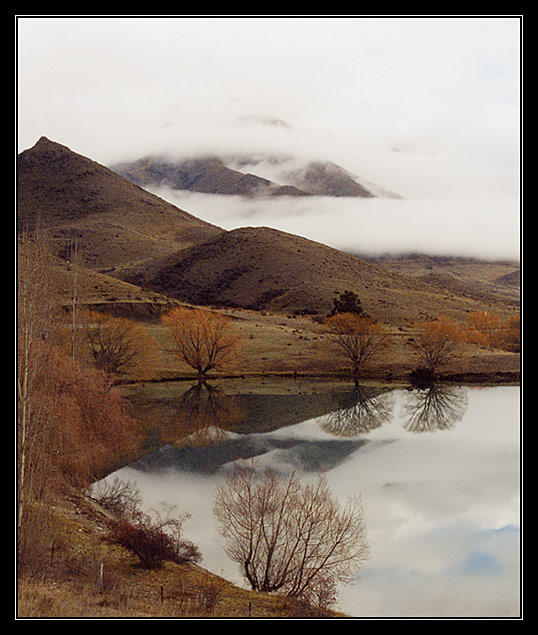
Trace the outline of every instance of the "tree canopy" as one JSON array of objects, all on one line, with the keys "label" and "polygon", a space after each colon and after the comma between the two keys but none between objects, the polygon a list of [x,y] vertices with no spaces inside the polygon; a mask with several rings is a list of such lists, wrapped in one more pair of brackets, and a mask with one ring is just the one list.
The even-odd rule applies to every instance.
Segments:
[{"label": "tree canopy", "polygon": [[363,308],[357,294],[351,291],[347,290],[340,294],[339,297],[333,299],[333,307],[330,316],[342,313],[351,313],[359,315],[363,314]]},{"label": "tree canopy", "polygon": [[368,543],[360,498],[350,499],[344,507],[332,496],[325,478],[321,475],[315,483],[303,483],[295,470],[286,478],[269,469],[259,473],[252,467],[238,468],[228,476],[217,492],[215,502],[215,513],[223,535],[228,541],[227,552],[230,558],[240,565],[242,573],[255,590],[270,592],[278,591],[292,597],[304,597],[315,588],[333,582],[348,582],[351,573],[360,568],[368,556]]},{"label": "tree canopy", "polygon": [[228,317],[220,313],[199,309],[191,309],[183,307],[176,307],[162,317],[162,323],[168,327],[174,341],[177,353],[180,359],[198,373],[199,378],[204,378],[211,370],[224,368],[236,359],[240,341],[232,322]]}]

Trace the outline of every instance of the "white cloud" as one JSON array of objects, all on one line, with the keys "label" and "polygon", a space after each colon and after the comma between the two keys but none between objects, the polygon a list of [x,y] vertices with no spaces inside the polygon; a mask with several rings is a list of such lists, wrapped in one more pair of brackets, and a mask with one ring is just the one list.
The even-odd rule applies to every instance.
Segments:
[{"label": "white cloud", "polygon": [[[19,151],[32,146],[42,134],[106,165],[159,151],[177,154],[245,150],[282,151],[335,161],[364,178],[416,201],[432,198],[442,203],[456,195],[467,202],[459,208],[470,210],[477,200],[476,225],[482,220],[482,210],[493,202],[496,215],[504,204],[504,224],[519,230],[519,18],[412,18],[326,17],[322,18],[158,17],[47,17],[18,19],[18,123]],[[273,115],[290,123],[293,129],[239,124],[236,117],[251,113]]]}]

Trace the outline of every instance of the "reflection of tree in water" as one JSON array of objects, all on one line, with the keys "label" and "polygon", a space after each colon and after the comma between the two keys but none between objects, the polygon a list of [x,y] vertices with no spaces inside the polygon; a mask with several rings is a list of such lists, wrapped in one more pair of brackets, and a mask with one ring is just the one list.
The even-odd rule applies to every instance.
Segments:
[{"label": "reflection of tree in water", "polygon": [[345,437],[353,436],[359,433],[364,433],[379,427],[390,419],[393,407],[393,393],[389,391],[383,391],[374,387],[366,387],[356,383],[353,389],[339,396],[339,407],[327,415],[321,426],[325,431],[338,436]]},{"label": "reflection of tree in water", "polygon": [[446,430],[451,428],[462,418],[467,406],[467,390],[463,387],[440,385],[433,383],[427,387],[415,389],[407,394],[404,410],[408,418],[404,428],[412,432],[422,432],[434,430]]},{"label": "reflection of tree in water", "polygon": [[236,397],[225,393],[220,389],[205,382],[199,382],[184,392],[178,403],[175,417],[169,435],[173,437],[176,445],[204,445],[219,442],[226,438],[228,429],[243,416],[238,406]]}]

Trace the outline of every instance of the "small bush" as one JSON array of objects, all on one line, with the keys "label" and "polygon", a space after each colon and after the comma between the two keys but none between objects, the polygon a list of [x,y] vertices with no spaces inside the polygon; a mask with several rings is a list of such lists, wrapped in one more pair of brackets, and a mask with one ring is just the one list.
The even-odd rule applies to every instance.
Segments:
[{"label": "small bush", "polygon": [[351,313],[359,315],[363,314],[363,309],[361,302],[356,293],[349,290],[339,294],[339,298],[333,298],[333,307],[330,316],[342,313]]},{"label": "small bush", "polygon": [[195,563],[200,560],[201,555],[197,547],[191,542],[181,537],[182,524],[188,516],[186,515],[182,518],[152,519],[148,514],[139,513],[130,518],[121,517],[110,522],[109,527],[109,532],[105,539],[109,543],[121,546],[133,553],[139,558],[140,565],[147,569],[155,569],[160,567],[167,561],[182,564]]}]

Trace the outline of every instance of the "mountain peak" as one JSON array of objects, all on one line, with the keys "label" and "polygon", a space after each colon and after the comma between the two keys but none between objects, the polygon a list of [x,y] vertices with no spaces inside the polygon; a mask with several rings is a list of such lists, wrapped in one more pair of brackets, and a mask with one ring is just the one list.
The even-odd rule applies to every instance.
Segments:
[{"label": "mountain peak", "polygon": [[[135,234],[146,236],[147,252],[158,249],[154,244],[156,240],[165,238],[172,249],[195,243],[223,230],[206,222],[138,187],[92,159],[76,153],[67,147],[42,136],[35,145],[18,155],[17,176],[17,201],[18,223],[21,228],[33,228],[38,221],[45,227],[54,227],[58,235],[86,237],[88,244],[97,238],[105,226],[117,226],[117,242],[120,235],[124,236],[124,247],[116,246],[120,251],[133,243]],[[108,244],[97,260],[105,259],[107,250],[115,250]]]},{"label": "mountain peak", "polygon": [[39,139],[30,150],[33,151],[51,151],[72,152],[68,147],[61,144],[57,142],[51,140],[45,136],[41,136]]},{"label": "mountain peak", "polygon": [[41,136],[34,146],[34,147],[41,146],[47,144],[60,145],[50,140],[45,136]]}]

